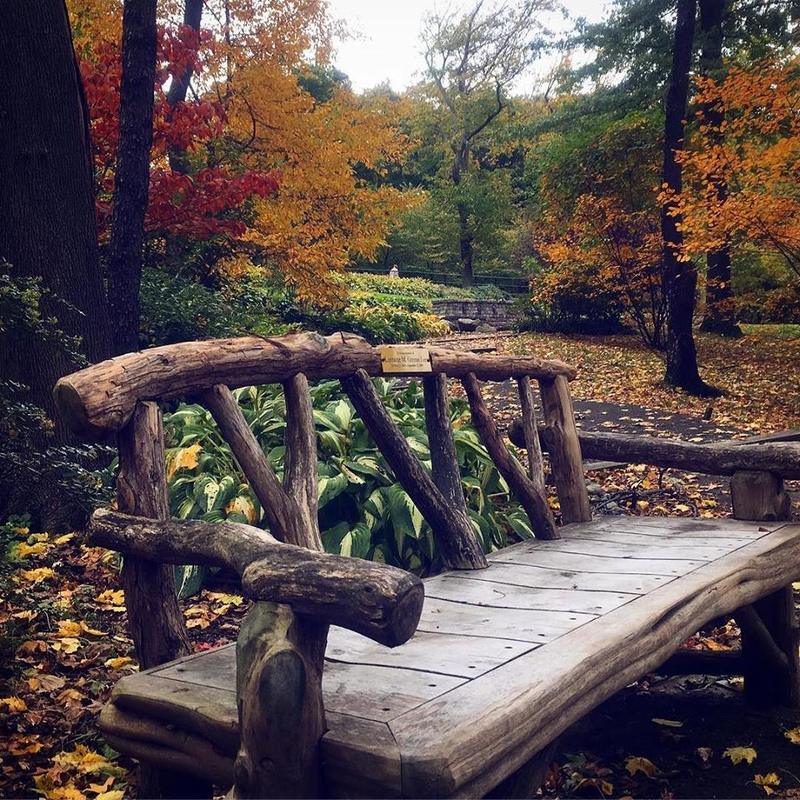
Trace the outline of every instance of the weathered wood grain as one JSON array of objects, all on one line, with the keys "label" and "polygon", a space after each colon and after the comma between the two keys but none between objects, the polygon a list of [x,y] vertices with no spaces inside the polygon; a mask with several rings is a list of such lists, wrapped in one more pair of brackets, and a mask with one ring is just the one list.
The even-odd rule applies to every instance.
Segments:
[{"label": "weathered wood grain", "polygon": [[519,500],[531,522],[534,533],[537,538],[548,540],[559,538],[545,494],[527,475],[517,459],[512,456],[502,439],[493,418],[482,396],[477,378],[473,373],[469,373],[462,380],[470,408],[472,421],[484,446],[501,474],[508,484],[513,495]]},{"label": "weathered wood grain", "polygon": [[484,606],[514,609],[536,609],[548,611],[568,611],[600,615],[636,598],[639,594],[604,591],[589,591],[574,589],[533,588],[509,585],[488,580],[473,580],[448,573],[425,582],[426,597]]},{"label": "weathered wood grain", "polygon": [[539,523],[552,534],[542,538],[556,538],[553,516],[547,501],[547,491],[544,468],[544,461],[538,431],[535,406],[530,377],[526,376],[517,379],[518,391],[520,398],[523,440],[528,458],[528,474],[536,492],[543,500],[543,518]]},{"label": "weathered wood grain", "polygon": [[428,598],[423,609],[419,625],[421,631],[507,639],[541,644],[551,641],[569,631],[594,619],[593,615],[576,612],[499,608]]},{"label": "weathered wood grain", "polygon": [[502,639],[418,632],[403,646],[391,649],[380,647],[364,637],[341,628],[331,628],[326,658],[331,661],[412,669],[471,679],[485,673],[533,648],[535,644]]},{"label": "weathered wood grain", "polygon": [[[183,616],[177,600],[173,567],[164,564],[138,558],[134,556],[124,560],[121,572],[121,581],[124,590],[128,625],[141,666],[146,669],[192,652]],[[168,494],[165,474],[164,437],[161,411],[156,403],[146,402],[137,404],[129,423],[118,435],[119,467],[116,491],[118,507],[121,511],[162,521],[169,516]]]},{"label": "weathered wood grain", "polygon": [[774,591],[800,574],[800,526],[791,526],[753,542],[581,627],[489,674],[466,684],[446,698],[431,701],[416,712],[389,723],[403,754],[403,789],[408,794],[479,796],[520,766],[573,722],[630,681],[663,663],[685,638],[705,622]]},{"label": "weathered wood grain", "polygon": [[324,622],[350,628],[390,646],[406,641],[414,632],[424,597],[422,583],[416,576],[399,569],[364,560],[338,556],[278,542],[267,532],[244,524],[227,522],[218,524],[198,521],[149,520],[100,509],[91,517],[90,541],[139,558],[177,564],[196,563],[227,567],[240,575],[244,593],[254,599],[288,604],[299,614],[311,616]]},{"label": "weathered wood grain", "polygon": [[547,552],[557,552],[604,556],[617,558],[644,559],[690,559],[696,561],[709,561],[727,554],[733,549],[746,544],[740,541],[732,546],[704,545],[687,546],[680,543],[655,543],[647,545],[622,542],[618,536],[610,540],[599,540],[582,537],[571,538],[551,543],[545,548]]},{"label": "weathered wood grain", "polygon": [[[641,435],[579,430],[578,437],[583,458],[590,460],[648,464],[714,475],[732,475],[739,470],[755,470],[771,472],[789,479],[800,479],[800,445],[792,442],[769,442],[754,444],[745,444],[735,440],[705,444]],[[517,418],[509,428],[509,439],[518,446],[524,446],[523,420]],[[540,438],[545,449],[549,450],[549,434],[545,428],[539,428]]]},{"label": "weathered wood grain", "polygon": [[285,452],[284,467],[284,486],[286,494],[294,500],[298,508],[299,522],[295,527],[294,537],[290,543],[320,551],[324,550],[319,529],[318,512],[317,440],[310,392],[307,377],[299,373],[283,383],[286,408]]},{"label": "weathered wood grain", "polygon": [[[195,394],[218,384],[236,388],[249,385],[283,382],[302,372],[309,380],[346,377],[361,369],[374,376],[381,375],[380,353],[361,337],[346,333],[337,333],[326,337],[306,332],[273,337],[247,337],[178,343],[116,357],[61,378],[53,391],[60,413],[73,430],[86,436],[98,438],[121,429],[129,419],[137,402],[141,400],[168,400]],[[430,347],[432,370],[458,377],[473,371],[482,379],[500,380],[526,375],[549,380],[558,375],[571,379],[577,374],[574,368],[560,361],[518,356],[484,355]]]},{"label": "weathered wood grain", "polygon": [[505,555],[510,559],[506,562],[496,558],[503,550],[489,556],[489,568],[485,571],[475,575],[468,573],[450,573],[464,578],[494,580],[507,585],[525,586],[535,588],[570,589],[593,591],[604,591],[641,594],[661,586],[671,579],[663,576],[631,573],[620,573],[584,572],[571,570],[548,568],[516,563],[513,555]]},{"label": "weathered wood grain", "polygon": [[581,448],[575,423],[573,407],[567,380],[561,375],[551,380],[540,380],[540,389],[545,423],[546,439],[550,460],[551,472],[555,481],[563,521],[567,523],[576,522],[583,522],[591,520],[591,511],[583,471]]}]

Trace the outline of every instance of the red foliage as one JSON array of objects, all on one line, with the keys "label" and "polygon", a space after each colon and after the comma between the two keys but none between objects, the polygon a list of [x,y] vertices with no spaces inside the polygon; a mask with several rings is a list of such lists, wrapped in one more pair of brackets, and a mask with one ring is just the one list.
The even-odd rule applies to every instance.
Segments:
[{"label": "red foliage", "polygon": [[[218,234],[241,235],[246,227],[234,212],[250,197],[270,197],[278,190],[280,172],[235,169],[228,165],[197,166],[207,145],[222,138],[226,117],[222,104],[214,97],[200,97],[170,106],[164,87],[170,79],[184,74],[187,67],[200,74],[204,67],[202,53],[214,48],[213,36],[207,31],[197,31],[183,25],[174,30],[160,29],[154,107],[152,162],[149,199],[145,228],[152,235],[177,234],[203,239]],[[107,238],[110,230],[115,163],[118,144],[119,89],[121,76],[120,48],[115,44],[101,43],[94,48],[91,58],[83,58],[80,65],[87,97],[95,162],[98,225],[101,239]],[[173,172],[167,156],[170,151],[185,152],[194,166],[187,174]]]}]

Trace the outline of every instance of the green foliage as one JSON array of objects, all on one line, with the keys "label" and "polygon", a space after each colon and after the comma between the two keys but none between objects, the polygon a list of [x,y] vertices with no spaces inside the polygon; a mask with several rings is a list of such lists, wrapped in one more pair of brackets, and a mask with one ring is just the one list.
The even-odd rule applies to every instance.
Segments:
[{"label": "green foliage", "polygon": [[[339,382],[326,381],[311,388],[317,434],[320,508],[319,514],[325,547],[329,551],[401,566],[425,575],[441,566],[435,536],[402,488],[348,401],[342,398]],[[225,442],[221,438],[209,412],[196,405],[182,405],[165,417],[171,513],[180,518],[214,521],[231,520],[263,524],[260,505],[247,486]],[[451,408],[456,450],[473,525],[486,551],[505,546],[511,540],[532,536],[529,523],[471,427],[465,401],[455,401]],[[285,400],[278,386],[240,388],[235,394],[274,471],[282,477],[284,460]],[[403,388],[380,378],[375,383],[383,403],[424,465],[430,469],[430,456],[425,428],[423,393],[416,382]]]},{"label": "green foliage", "polygon": [[[30,497],[50,497],[65,510],[81,515],[108,496],[110,480],[107,472],[93,468],[110,460],[111,447],[103,446],[56,444],[52,441],[53,423],[42,408],[27,401],[28,387],[14,381],[0,378],[0,514],[23,512]],[[63,333],[56,318],[44,310],[46,303],[49,308],[62,307],[74,312],[67,304],[43,288],[38,278],[14,278],[7,274],[0,274],[0,349],[9,352],[11,348],[30,347],[34,340],[45,342],[78,366],[86,363],[79,349],[80,341]],[[53,517],[64,523],[63,516],[54,510]],[[80,519],[66,520],[78,524]]]},{"label": "green foliage", "polygon": [[141,333],[142,347],[201,339],[241,335],[249,333],[260,335],[274,335],[286,332],[289,328],[275,315],[276,289],[264,281],[245,277],[233,282],[224,282],[214,287],[207,286],[195,279],[153,268],[144,269],[141,288]]}]

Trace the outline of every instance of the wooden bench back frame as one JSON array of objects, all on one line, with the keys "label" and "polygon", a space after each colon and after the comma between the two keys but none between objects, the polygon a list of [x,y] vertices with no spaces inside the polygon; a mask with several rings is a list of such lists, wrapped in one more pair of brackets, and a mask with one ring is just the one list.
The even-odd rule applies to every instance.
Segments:
[{"label": "wooden bench back frame", "polygon": [[[305,333],[264,339],[255,337],[178,344],[118,357],[60,379],[54,393],[61,412],[73,429],[92,439],[117,434],[120,464],[116,505],[121,513],[145,518],[133,526],[126,517],[98,511],[92,526],[92,540],[126,552],[122,576],[130,628],[142,668],[149,668],[188,654],[191,649],[176,596],[172,568],[157,561],[160,552],[198,554],[212,560],[218,553],[204,551],[208,533],[178,522],[151,531],[149,544],[138,537],[148,519],[163,523],[168,517],[162,415],[156,402],[186,397],[198,400],[210,411],[262,507],[272,535],[280,542],[318,552],[323,550],[317,518],[317,451],[308,379],[337,378],[401,484],[435,532],[445,567],[478,570],[488,565],[467,512],[449,419],[447,377],[461,378],[479,437],[528,515],[537,538],[559,538],[547,498],[531,379],[539,380],[545,425],[550,432],[550,460],[564,522],[588,521],[591,517],[568,385],[577,372],[563,362],[529,357],[484,355],[430,347],[419,372],[391,373],[422,379],[432,463],[431,475],[425,470],[381,402],[369,378],[386,373],[380,349],[349,333],[326,337]],[[388,644],[399,644],[412,634],[420,613],[422,589],[389,573],[386,583],[373,576],[389,616],[389,633],[371,627],[372,611],[347,615],[348,603],[336,601],[342,591],[341,570],[332,569],[332,590],[317,604],[287,590],[281,579],[260,580],[252,563],[242,573],[244,592],[257,600],[242,625],[237,645],[237,690],[242,743],[236,760],[234,796],[317,796],[320,790],[319,743],[326,724],[320,684],[329,623],[343,624]],[[277,478],[231,391],[236,386],[281,382],[286,398],[286,463],[283,483]],[[479,380],[501,380],[516,378],[523,415],[527,473],[508,449],[482,396]],[[307,575],[307,591],[313,596],[326,576],[326,563]],[[166,780],[162,774],[144,789],[155,795]],[[230,526],[218,535],[253,537]],[[420,360],[420,346],[414,346],[413,363]]]}]

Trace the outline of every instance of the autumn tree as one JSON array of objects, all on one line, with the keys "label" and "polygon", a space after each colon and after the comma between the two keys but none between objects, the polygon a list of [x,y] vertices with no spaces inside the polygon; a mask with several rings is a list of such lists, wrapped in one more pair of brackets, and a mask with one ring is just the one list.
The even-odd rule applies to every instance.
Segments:
[{"label": "autumn tree", "polygon": [[[690,148],[680,156],[686,178],[686,189],[676,198],[676,209],[681,215],[686,258],[725,246],[739,253],[745,248],[755,246],[780,258],[791,276],[800,281],[800,191],[794,178],[800,167],[800,124],[797,113],[800,102],[800,77],[797,60],[758,63],[746,68],[735,67],[721,80],[701,76],[696,79],[699,128]],[[727,190],[722,194],[716,189],[722,182]]]},{"label": "autumn tree", "polygon": [[455,207],[458,223],[462,285],[472,286],[475,235],[468,194],[462,191],[466,174],[473,168],[474,149],[481,136],[508,106],[509,88],[531,63],[535,54],[530,42],[538,24],[537,15],[553,7],[549,0],[519,0],[515,2],[491,3],[480,0],[464,16],[456,17],[450,13],[430,15],[426,20],[423,33],[427,77],[431,94],[439,104],[447,123],[450,165],[449,177],[455,190]]}]

